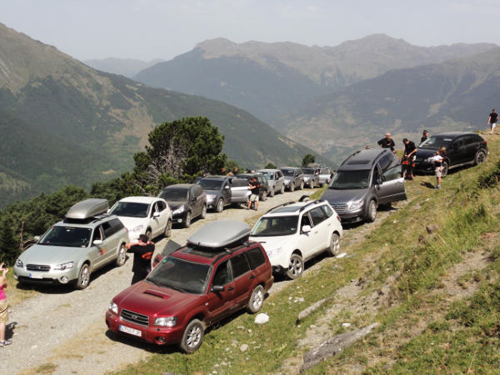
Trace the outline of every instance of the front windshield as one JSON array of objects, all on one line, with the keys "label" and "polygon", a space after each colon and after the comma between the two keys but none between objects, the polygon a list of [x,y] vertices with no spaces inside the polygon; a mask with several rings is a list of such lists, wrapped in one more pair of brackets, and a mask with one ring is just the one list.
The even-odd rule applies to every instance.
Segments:
[{"label": "front windshield", "polygon": [[168,256],[159,264],[154,269],[149,275],[146,280],[156,285],[180,291],[185,293],[196,294],[201,294],[205,293],[210,274],[211,267],[208,265],[190,262],[174,257]]},{"label": "front windshield", "polygon": [[428,149],[437,150],[441,148],[441,147],[445,147],[446,148],[451,144],[452,140],[451,138],[431,137],[424,141],[421,145],[420,143],[419,148],[424,149]]},{"label": "front windshield", "polygon": [[281,170],[285,176],[294,176],[294,171],[296,170],[292,169],[283,169]]},{"label": "front windshield", "polygon": [[166,189],[161,192],[160,197],[167,201],[167,202],[178,201],[187,201],[188,189],[172,188],[170,189]]},{"label": "front windshield", "polygon": [[144,218],[148,216],[148,212],[149,204],[144,203],[124,202],[119,202],[111,209],[110,213],[118,216],[131,217],[140,218]]},{"label": "front windshield", "polygon": [[294,234],[297,232],[298,226],[298,216],[284,216],[280,217],[264,217],[260,219],[253,229],[250,235],[258,237],[271,236],[282,236]]},{"label": "front windshield", "polygon": [[202,179],[197,182],[197,184],[201,186],[204,190],[220,190],[222,187],[223,181],[215,180],[206,180]]},{"label": "front windshield", "polygon": [[315,170],[312,168],[302,168],[303,173],[306,175],[311,175],[315,174]]},{"label": "front windshield", "polygon": [[342,190],[349,189],[363,189],[369,187],[370,170],[351,170],[347,171],[337,171],[331,182],[330,187],[332,189]]},{"label": "front windshield", "polygon": [[90,241],[92,230],[91,228],[84,228],[64,226],[53,226],[41,239],[38,244],[43,245],[51,246],[72,247],[88,247]]},{"label": "front windshield", "polygon": [[263,174],[268,180],[272,180],[274,177],[273,172],[265,172],[259,171],[259,173]]}]

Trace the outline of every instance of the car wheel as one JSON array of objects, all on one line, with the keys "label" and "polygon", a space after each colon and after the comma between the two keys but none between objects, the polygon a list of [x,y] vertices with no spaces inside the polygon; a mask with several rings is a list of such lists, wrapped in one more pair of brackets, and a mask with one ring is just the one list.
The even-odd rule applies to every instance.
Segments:
[{"label": "car wheel", "polygon": [[170,220],[169,219],[165,228],[164,235],[165,238],[167,238],[171,237],[172,233],[172,221]]},{"label": "car wheel", "polygon": [[268,200],[267,199],[267,193],[265,190],[262,194],[261,200],[264,201]]},{"label": "car wheel", "polygon": [[271,188],[269,196],[271,197],[271,198],[275,196],[275,192],[274,188]]},{"label": "car wheel", "polygon": [[371,200],[368,206],[367,218],[366,218],[368,222],[373,222],[376,220],[377,214],[377,205],[375,201],[373,200]]},{"label": "car wheel", "polygon": [[319,186],[321,188],[323,188],[325,184],[324,183],[320,183]]},{"label": "car wheel", "polygon": [[148,238],[149,240],[153,239],[150,237],[152,236],[152,232],[150,228],[148,228],[145,233],[145,234]]},{"label": "car wheel", "polygon": [[251,295],[247,306],[247,310],[248,312],[253,314],[258,312],[261,308],[263,304],[265,293],[265,291],[262,285],[257,285],[253,290]]},{"label": "car wheel", "polygon": [[328,247],[327,251],[328,255],[333,256],[335,256],[339,254],[340,248],[340,238],[339,234],[334,232],[331,237],[329,249]]},{"label": "car wheel", "polygon": [[287,277],[291,279],[295,279],[301,277],[303,273],[304,267],[304,263],[302,257],[298,254],[292,254],[289,264],[289,268],[286,274]]},{"label": "car wheel", "polygon": [[191,225],[191,220],[192,220],[191,216],[191,212],[189,210],[186,214],[186,216],[184,222],[184,226],[185,228],[189,228]]},{"label": "car wheel", "polygon": [[207,206],[205,203],[202,208],[201,215],[200,214],[201,219],[205,219],[207,214]]},{"label": "car wheel", "polygon": [[299,186],[299,190],[303,190],[304,188],[304,183],[302,180]]},{"label": "car wheel", "polygon": [[115,264],[118,268],[119,267],[123,266],[126,262],[126,256],[127,250],[125,246],[125,244],[121,244],[118,250],[117,258]]},{"label": "car wheel", "polygon": [[224,203],[222,198],[221,198],[217,201],[216,208],[216,212],[222,212],[224,208]]},{"label": "car wheel", "polygon": [[474,163],[476,165],[482,164],[485,160],[486,159],[486,155],[484,151],[481,150],[477,152],[475,156]]},{"label": "car wheel", "polygon": [[444,161],[442,166],[442,170],[441,174],[443,178],[444,177],[448,174],[449,169],[449,165],[448,161]]},{"label": "car wheel", "polygon": [[90,275],[91,273],[90,268],[88,264],[84,264],[80,270],[78,278],[76,284],[76,288],[81,290],[86,288],[89,284],[90,280]]},{"label": "car wheel", "polygon": [[182,339],[180,345],[181,350],[189,354],[194,353],[201,345],[203,340],[204,334],[204,326],[202,322],[197,319],[193,319],[187,326],[183,334]]},{"label": "car wheel", "polygon": [[290,184],[290,192],[294,192],[295,188],[295,185],[292,181]]},{"label": "car wheel", "polygon": [[285,192],[285,186],[284,185],[281,187],[280,194],[284,194]]}]

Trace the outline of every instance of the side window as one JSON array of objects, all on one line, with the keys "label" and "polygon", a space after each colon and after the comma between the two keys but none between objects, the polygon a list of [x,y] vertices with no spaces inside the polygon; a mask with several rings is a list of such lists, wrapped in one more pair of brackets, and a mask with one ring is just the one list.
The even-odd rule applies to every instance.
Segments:
[{"label": "side window", "polygon": [[220,264],[217,268],[213,281],[213,285],[218,286],[223,286],[232,281],[232,279],[231,270],[229,266],[229,262],[225,262]]},{"label": "side window", "polygon": [[377,180],[381,177],[380,176],[379,168],[376,166],[373,171],[372,180],[373,181],[372,183],[373,185],[377,184]]},{"label": "side window", "polygon": [[400,166],[396,166],[394,167],[389,169],[384,173],[385,181],[389,181],[401,178],[401,170]]},{"label": "side window", "polygon": [[166,209],[166,205],[165,202],[161,201],[157,201],[156,204],[156,206],[157,212],[161,212]]},{"label": "side window", "polygon": [[325,215],[323,211],[320,207],[316,207],[310,211],[310,214],[313,222],[315,226],[319,224],[326,219]]},{"label": "side window", "polygon": [[103,240],[102,230],[101,226],[94,228],[94,232],[92,242],[96,240]]},{"label": "side window", "polygon": [[333,215],[333,211],[330,206],[326,205],[322,205],[320,208],[322,209],[324,213],[327,218],[331,217]]},{"label": "side window", "polygon": [[257,268],[263,264],[265,263],[265,257],[260,247],[256,247],[254,248],[249,250],[246,254],[252,270]]},{"label": "side window", "polygon": [[307,225],[312,227],[313,226],[310,219],[309,214],[310,213],[306,213],[302,216],[301,223],[301,228]]},{"label": "side window", "polygon": [[387,153],[380,159],[379,163],[381,170],[384,171],[389,167],[394,157],[392,153]]},{"label": "side window", "polygon": [[460,147],[464,146],[464,139],[465,141],[464,137],[459,137],[461,138],[456,139],[453,144],[453,148],[455,149],[459,149]]},{"label": "side window", "polygon": [[233,275],[235,279],[239,277],[249,271],[250,271],[250,267],[244,254],[241,254],[231,258],[231,263],[233,271]]}]

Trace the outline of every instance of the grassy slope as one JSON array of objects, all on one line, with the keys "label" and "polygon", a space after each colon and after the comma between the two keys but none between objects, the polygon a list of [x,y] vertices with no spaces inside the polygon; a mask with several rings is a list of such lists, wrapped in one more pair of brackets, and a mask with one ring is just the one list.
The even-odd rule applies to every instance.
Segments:
[{"label": "grassy slope", "polygon": [[[498,185],[500,170],[498,136],[487,137],[491,155],[483,166],[458,171],[445,178],[442,190],[438,191],[428,188],[435,181],[433,176],[419,177],[407,185],[410,202],[393,214],[362,242],[344,248],[352,257],[322,260],[320,269],[294,282],[292,286],[267,298],[262,311],[270,315],[270,322],[262,327],[253,323],[254,316],[243,314],[210,332],[200,350],[187,357],[175,351],[168,354],[157,354],[139,366],[129,367],[124,373],[161,373],[167,370],[176,373],[247,373],[297,373],[305,349],[296,344],[317,326],[328,333],[328,337],[379,322],[379,328],[337,356],[326,360],[307,372],[313,374],[336,373],[467,373],[499,373],[500,355],[498,351],[499,309],[500,298],[498,228],[500,192]],[[297,325],[296,320],[299,312],[313,303],[329,296],[335,298]],[[357,280],[358,294],[353,298],[340,292],[352,286],[352,280]],[[242,353],[239,348],[244,342],[250,348]],[[436,226],[430,235],[425,227],[430,225]],[[343,328],[342,322],[352,323],[350,329]],[[353,231],[364,229],[361,225]]]}]

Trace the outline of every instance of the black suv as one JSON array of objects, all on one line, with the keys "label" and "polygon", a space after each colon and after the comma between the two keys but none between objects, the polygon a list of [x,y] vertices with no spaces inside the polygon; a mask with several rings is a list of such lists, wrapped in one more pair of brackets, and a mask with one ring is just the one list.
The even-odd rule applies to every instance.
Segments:
[{"label": "black suv", "polygon": [[480,135],[470,132],[450,132],[433,135],[419,145],[415,159],[415,171],[421,173],[434,173],[433,163],[429,160],[437,150],[445,146],[447,154],[444,161],[442,175],[444,177],[450,169],[468,165],[477,165],[484,162],[488,153],[487,143]]},{"label": "black suv", "polygon": [[377,205],[388,204],[392,202],[406,199],[404,180],[401,175],[401,166],[397,157],[388,149],[369,149],[355,152],[344,161],[338,169],[332,180],[328,189],[323,193],[322,198],[330,203],[340,217],[343,222],[354,222],[364,220],[372,222],[377,218]]},{"label": "black suv", "polygon": [[194,184],[174,184],[176,185],[171,185],[162,190],[158,197],[165,199],[172,210],[172,222],[183,224],[184,227],[190,227],[192,219],[200,216],[203,220],[206,216],[208,204],[207,201],[207,196],[200,185]]}]

